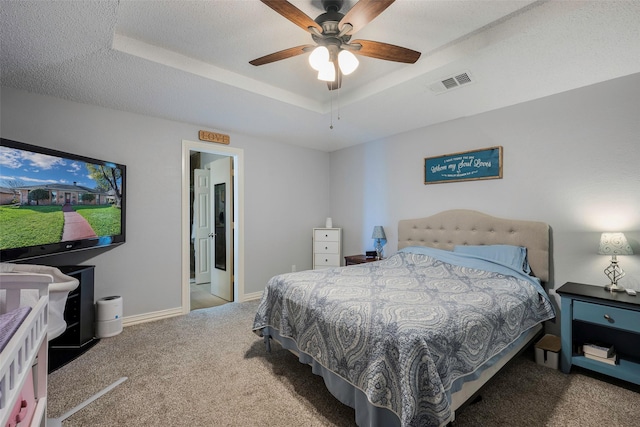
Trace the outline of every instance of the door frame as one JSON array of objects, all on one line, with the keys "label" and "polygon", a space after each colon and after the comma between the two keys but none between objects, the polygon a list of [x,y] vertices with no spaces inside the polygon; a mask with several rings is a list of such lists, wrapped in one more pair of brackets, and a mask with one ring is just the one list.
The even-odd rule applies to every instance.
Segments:
[{"label": "door frame", "polygon": [[233,267],[234,283],[233,298],[235,302],[243,302],[244,298],[244,149],[214,145],[212,143],[182,140],[182,195],[181,200],[182,234],[182,310],[184,315],[190,312],[190,244],[191,236],[190,211],[191,207],[190,196],[190,151],[196,151],[232,157],[234,173],[233,180],[234,187],[233,192],[234,208],[233,229],[234,263]]}]

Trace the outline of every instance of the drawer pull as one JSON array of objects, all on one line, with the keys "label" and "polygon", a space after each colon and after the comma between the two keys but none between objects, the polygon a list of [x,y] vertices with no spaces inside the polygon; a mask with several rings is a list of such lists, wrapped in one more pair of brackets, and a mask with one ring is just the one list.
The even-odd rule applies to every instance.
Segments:
[{"label": "drawer pull", "polygon": [[605,313],[604,317],[607,321],[612,322],[613,322],[613,320],[610,315],[606,314]]}]

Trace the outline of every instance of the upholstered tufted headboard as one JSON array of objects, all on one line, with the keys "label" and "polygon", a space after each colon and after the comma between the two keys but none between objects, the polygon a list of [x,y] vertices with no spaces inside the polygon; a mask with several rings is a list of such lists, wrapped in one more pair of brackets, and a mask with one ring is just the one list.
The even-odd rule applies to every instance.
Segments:
[{"label": "upholstered tufted headboard", "polygon": [[549,226],[542,222],[497,218],[477,211],[463,209],[444,211],[429,217],[424,218],[399,221],[398,230],[398,249],[410,246],[427,246],[441,249],[452,250],[455,245],[475,245],[506,244],[527,247],[528,260],[533,274],[545,282],[550,280],[549,265],[550,247]]}]

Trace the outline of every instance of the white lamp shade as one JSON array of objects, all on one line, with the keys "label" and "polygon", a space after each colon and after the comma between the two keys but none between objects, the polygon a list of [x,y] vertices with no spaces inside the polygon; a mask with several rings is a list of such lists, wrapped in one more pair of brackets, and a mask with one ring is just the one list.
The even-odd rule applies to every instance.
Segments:
[{"label": "white lamp shade", "polygon": [[615,256],[616,255],[632,255],[633,253],[632,249],[629,244],[624,234],[619,232],[617,233],[602,233],[598,250],[598,254]]},{"label": "white lamp shade", "polygon": [[309,63],[312,68],[317,71],[321,71],[321,70],[329,60],[330,56],[328,49],[324,46],[319,46],[313,50],[309,57]]},{"label": "white lamp shade", "polygon": [[331,82],[335,81],[336,74],[335,71],[335,67],[333,63],[331,62],[326,62],[321,68],[318,73],[318,80],[327,81],[331,81]]},{"label": "white lamp shade", "polygon": [[338,61],[341,72],[345,75],[349,75],[358,68],[359,62],[355,55],[349,51],[343,49],[338,55]]}]

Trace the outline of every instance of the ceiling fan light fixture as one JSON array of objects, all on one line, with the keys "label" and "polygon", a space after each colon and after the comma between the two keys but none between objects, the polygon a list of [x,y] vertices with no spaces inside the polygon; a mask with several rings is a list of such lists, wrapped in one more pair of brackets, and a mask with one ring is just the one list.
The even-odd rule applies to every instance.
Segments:
[{"label": "ceiling fan light fixture", "polygon": [[350,74],[358,68],[359,62],[355,55],[349,51],[345,50],[341,50],[338,56],[338,63],[342,74],[346,75]]},{"label": "ceiling fan light fixture", "polygon": [[309,57],[309,63],[312,68],[317,71],[321,72],[325,64],[329,62],[330,58],[329,50],[324,46],[317,46],[312,52]]},{"label": "ceiling fan light fixture", "polygon": [[318,73],[318,80],[326,81],[331,82],[335,81],[336,76],[335,67],[333,63],[328,61],[327,62],[323,64]]},{"label": "ceiling fan light fixture", "polygon": [[351,40],[354,35],[388,8],[396,0],[352,0],[348,3],[354,3],[350,9],[344,13],[340,12],[346,0],[313,0],[312,3],[321,3],[325,12],[314,19],[309,16],[292,4],[292,0],[261,0],[264,4],[289,21],[310,34],[315,45],[308,44],[289,48],[249,61],[251,65],[258,66],[297,56],[312,51],[308,59],[311,67],[318,72],[318,78],[330,82],[327,86],[330,91],[341,88],[342,76],[355,72],[360,63],[352,53],[372,58],[408,64],[414,64],[421,56],[420,52],[386,43],[369,40]]}]

